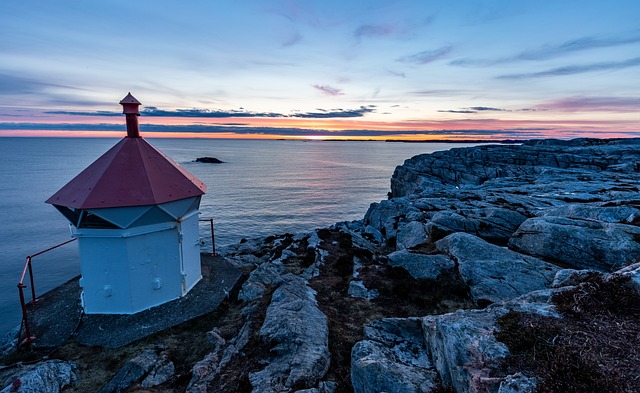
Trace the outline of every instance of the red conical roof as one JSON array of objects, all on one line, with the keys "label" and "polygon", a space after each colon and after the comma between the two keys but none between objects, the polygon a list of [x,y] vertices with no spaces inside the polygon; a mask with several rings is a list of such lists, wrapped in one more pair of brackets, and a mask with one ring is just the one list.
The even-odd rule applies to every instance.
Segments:
[{"label": "red conical roof", "polygon": [[203,195],[207,189],[205,184],[155,148],[142,138],[124,138],[47,200],[45,203],[79,209],[104,208],[150,205],[158,204]]}]

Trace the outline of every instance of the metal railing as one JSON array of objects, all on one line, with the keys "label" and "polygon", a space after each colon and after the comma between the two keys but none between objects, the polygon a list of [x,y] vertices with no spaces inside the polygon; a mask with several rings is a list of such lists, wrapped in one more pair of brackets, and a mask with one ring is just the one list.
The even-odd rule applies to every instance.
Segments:
[{"label": "metal railing", "polygon": [[210,223],[210,227],[212,246],[212,254],[213,256],[217,256],[215,245],[215,236],[213,220],[212,218],[201,218],[200,217],[199,222],[208,222]]},{"label": "metal railing", "polygon": [[[20,343],[22,344],[29,343],[36,339],[31,335],[27,315],[27,305],[37,301],[34,283],[34,278],[32,266],[32,259],[35,257],[60,247],[77,240],[77,238],[74,238],[26,257],[26,260],[20,280],[17,286],[18,287],[22,313],[23,325],[25,329],[26,338]],[[31,288],[31,301],[27,303],[25,301],[24,289],[28,287],[24,282],[27,271],[29,272],[29,280]]]}]

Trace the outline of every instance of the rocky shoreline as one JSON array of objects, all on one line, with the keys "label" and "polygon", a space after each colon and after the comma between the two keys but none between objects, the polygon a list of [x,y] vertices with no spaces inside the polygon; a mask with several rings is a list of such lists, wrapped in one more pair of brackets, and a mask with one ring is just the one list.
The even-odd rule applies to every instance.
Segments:
[{"label": "rocky shoreline", "polygon": [[[79,346],[71,340],[49,356],[49,360],[2,369],[2,391],[88,391],[169,392],[460,392],[607,391],[631,392],[640,390],[640,232],[640,139],[534,140],[517,146],[493,145],[454,149],[410,158],[392,174],[390,199],[372,204],[362,221],[340,223],[306,234],[289,234],[246,240],[220,252],[244,273],[244,283],[219,311],[117,350],[104,351],[98,361],[95,350]],[[26,354],[12,354],[4,362],[13,364]]]}]

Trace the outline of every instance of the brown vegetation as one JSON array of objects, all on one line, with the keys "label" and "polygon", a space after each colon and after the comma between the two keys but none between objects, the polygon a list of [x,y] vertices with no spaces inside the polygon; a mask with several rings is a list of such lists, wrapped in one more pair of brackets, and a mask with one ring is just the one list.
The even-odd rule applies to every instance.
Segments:
[{"label": "brown vegetation", "polygon": [[507,344],[513,355],[504,362],[508,373],[519,371],[539,379],[538,392],[640,392],[640,313],[640,295],[626,284],[626,278],[620,277],[606,281],[600,276],[596,276],[573,288],[555,295],[552,300],[562,314],[562,318],[557,318],[511,312],[499,319],[500,331],[497,338]]}]

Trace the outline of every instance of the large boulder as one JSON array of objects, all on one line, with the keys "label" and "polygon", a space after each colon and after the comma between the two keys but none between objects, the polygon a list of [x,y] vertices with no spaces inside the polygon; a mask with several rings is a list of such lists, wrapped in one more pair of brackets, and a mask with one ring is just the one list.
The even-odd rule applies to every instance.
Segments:
[{"label": "large boulder", "polygon": [[510,240],[509,247],[519,252],[560,262],[579,269],[594,269],[602,271],[611,271],[616,270],[630,263],[640,260],[640,227],[631,225],[548,216],[532,218],[524,222]]},{"label": "large boulder", "polygon": [[465,310],[439,316],[425,317],[422,322],[425,335],[425,341],[430,351],[433,363],[444,385],[452,387],[455,392],[486,392],[496,391],[499,386],[500,380],[489,377],[504,358],[509,355],[509,351],[505,344],[498,342],[494,335],[497,319],[496,314],[485,310]]},{"label": "large boulder", "polygon": [[133,385],[139,383],[144,387],[151,387],[159,385],[167,381],[175,375],[175,366],[166,353],[150,349],[144,351],[139,355],[127,361],[121,369],[116,374],[99,392],[104,393],[121,392]]},{"label": "large boulder", "polygon": [[[499,317],[511,311],[539,315],[547,317],[561,318],[550,299],[553,293],[561,290],[542,290],[532,292],[504,303],[496,304],[482,310],[460,310],[452,313],[436,316],[429,316],[422,318],[425,344],[429,350],[432,362],[437,371],[444,386],[450,387],[458,393],[499,392],[512,392],[511,388],[515,386],[514,379],[526,382],[515,375],[505,375],[502,366],[502,361],[511,354],[506,345],[496,339],[495,335],[498,330],[497,322]],[[528,388],[536,382],[530,378],[525,384]]]},{"label": "large boulder", "polygon": [[317,307],[314,290],[307,286],[305,281],[302,277],[289,274],[284,276],[284,281],[274,292],[263,324],[260,330],[260,336],[263,341],[274,345],[271,351],[272,355],[264,369],[248,374],[254,392],[279,392],[289,390],[315,387],[328,370],[330,359],[328,347],[328,318]]},{"label": "large boulder", "polygon": [[473,234],[490,242],[502,245],[506,245],[510,237],[527,218],[527,217],[515,211],[501,208],[488,208],[486,209],[469,209],[456,211],[452,210],[439,212],[433,215],[431,219],[431,223],[445,229],[450,233],[455,232],[464,232]]},{"label": "large boulder", "polygon": [[392,200],[384,200],[378,203],[372,203],[367,212],[364,219],[364,224],[373,227],[381,233],[384,239],[395,238],[398,225],[398,220],[411,212],[419,212],[419,210],[410,204],[406,198],[395,198]]},{"label": "large boulder", "polygon": [[401,319],[397,318],[390,318],[370,323],[364,327],[364,340],[359,342],[353,347],[351,357],[351,379],[353,387],[355,393],[368,393],[387,392],[410,393],[429,392],[437,386],[438,376],[429,359],[428,352],[424,344],[420,318]]},{"label": "large boulder", "polygon": [[418,253],[414,253],[407,250],[402,250],[391,253],[387,256],[390,266],[397,267],[404,269],[415,279],[430,279],[434,280],[441,274],[449,272],[455,268],[455,262],[447,256],[440,254],[430,255]]},{"label": "large boulder", "polygon": [[263,263],[251,272],[249,276],[243,285],[238,295],[238,298],[243,301],[248,302],[253,301],[262,297],[270,286],[277,286],[283,282],[282,274],[284,273],[284,268],[281,264],[267,263]]},{"label": "large boulder", "polygon": [[536,258],[520,254],[503,247],[491,244],[475,236],[465,233],[454,233],[437,242],[436,246],[438,250],[457,261],[459,274],[465,282],[469,285],[472,298],[478,305],[503,301],[514,298],[532,291],[546,288],[550,286],[559,268]]},{"label": "large boulder", "polygon": [[398,225],[396,248],[400,250],[416,247],[427,242],[427,233],[424,224],[418,221],[413,221]]}]

